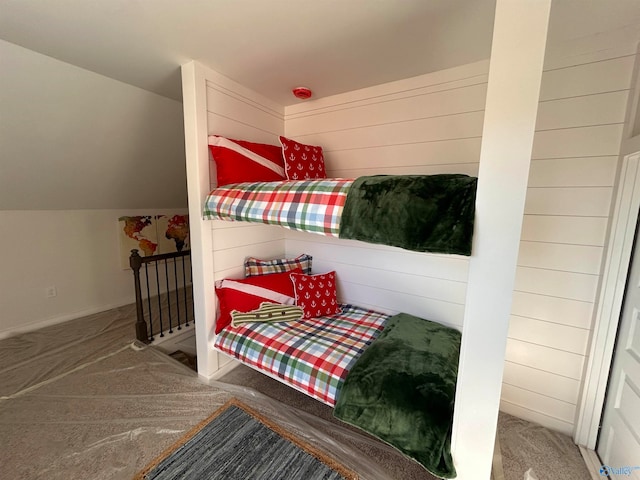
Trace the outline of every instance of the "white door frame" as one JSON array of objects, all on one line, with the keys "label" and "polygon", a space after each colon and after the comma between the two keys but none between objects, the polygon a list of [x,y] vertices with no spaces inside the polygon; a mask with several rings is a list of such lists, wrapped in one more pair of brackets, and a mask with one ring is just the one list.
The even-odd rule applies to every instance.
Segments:
[{"label": "white door frame", "polygon": [[613,354],[633,245],[640,204],[640,152],[635,152],[623,158],[606,256],[591,343],[574,435],[574,440],[576,444],[595,450]]}]

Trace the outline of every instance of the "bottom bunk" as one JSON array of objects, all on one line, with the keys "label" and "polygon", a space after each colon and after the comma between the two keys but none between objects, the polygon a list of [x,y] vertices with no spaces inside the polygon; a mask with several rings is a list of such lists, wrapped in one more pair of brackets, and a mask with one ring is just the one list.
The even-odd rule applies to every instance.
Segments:
[{"label": "bottom bunk", "polygon": [[349,305],[343,305],[340,313],[329,316],[318,317],[290,322],[246,323],[234,328],[230,326],[224,328],[216,338],[214,347],[247,365],[263,372],[332,407],[335,406],[338,392],[354,362],[382,330],[389,315]]},{"label": "bottom bunk", "polygon": [[[418,462],[433,474],[443,478],[452,478],[456,475],[451,454],[450,443],[461,334],[456,330],[434,322],[402,313],[393,316],[347,304],[338,304],[328,308],[336,313],[315,316],[311,315],[301,293],[308,284],[315,281],[313,291],[330,283],[335,290],[334,276],[304,274],[294,265],[294,270],[260,276],[252,280],[226,280],[218,283],[216,290],[222,311],[218,321],[228,315],[224,325],[217,327],[214,348],[334,408],[334,416],[377,437]],[[287,277],[293,282],[293,297],[280,292],[282,303],[259,295],[272,296],[265,287],[266,280],[272,287]],[[229,300],[233,294],[236,301],[242,296],[244,308],[232,309]],[[280,315],[289,315],[293,317],[283,321]],[[296,315],[295,308],[303,304]],[[319,295],[318,304],[324,299]]]}]

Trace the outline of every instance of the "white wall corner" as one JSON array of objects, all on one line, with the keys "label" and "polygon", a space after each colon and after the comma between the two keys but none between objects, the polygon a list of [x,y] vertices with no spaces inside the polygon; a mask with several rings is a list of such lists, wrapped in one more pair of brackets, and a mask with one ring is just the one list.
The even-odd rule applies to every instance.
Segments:
[{"label": "white wall corner", "polygon": [[640,151],[640,43],[636,50],[634,69],[631,81],[631,88],[629,94],[627,114],[625,121],[625,127],[621,149],[621,155],[631,154]]},{"label": "white wall corner", "polygon": [[196,335],[196,344],[199,376],[208,377],[218,369],[217,357],[210,345],[213,337],[215,318],[215,305],[211,294],[213,290],[213,253],[211,225],[203,219],[202,206],[210,187],[209,178],[207,136],[207,117],[206,84],[205,76],[201,66],[193,61],[182,66],[182,77],[187,183],[190,221],[194,309]]}]

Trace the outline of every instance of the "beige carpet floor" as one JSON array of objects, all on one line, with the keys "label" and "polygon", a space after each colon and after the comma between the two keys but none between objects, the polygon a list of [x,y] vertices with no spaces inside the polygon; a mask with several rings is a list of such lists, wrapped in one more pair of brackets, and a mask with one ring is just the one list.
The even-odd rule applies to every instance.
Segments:
[{"label": "beige carpet floor", "polygon": [[362,480],[427,479],[432,478],[426,471],[387,445],[346,428],[286,405],[289,388],[279,401],[242,386],[221,383],[203,384],[195,372],[176,360],[154,348],[132,348],[135,312],[132,306],[0,340],[0,479],[129,479],[170,445],[232,397],[238,398],[287,430],[360,474]]},{"label": "beige carpet floor", "polygon": [[550,430],[541,426],[501,412],[499,416],[498,427],[498,435],[505,480],[526,480],[525,473],[530,469],[538,480],[588,480],[592,478],[578,448],[569,436]]},{"label": "beige carpet floor", "polygon": [[[577,446],[573,442],[571,438],[565,435],[504,413],[500,411],[498,425],[498,433],[503,476],[495,475],[495,480],[524,480],[526,472],[530,469],[538,480],[587,480],[591,478]],[[244,366],[238,366],[219,381],[246,386],[301,410],[308,412],[333,424],[345,425],[332,417],[330,408],[262,374]],[[399,479],[434,478],[425,475],[418,466],[408,464],[400,470],[395,469],[390,473]]]},{"label": "beige carpet floor", "polygon": [[[161,452],[230,398],[237,397],[308,442],[329,453],[347,466],[359,472],[364,480],[421,480],[434,478],[418,465],[387,445],[335,420],[329,407],[246,367],[239,367],[223,378],[224,382],[202,383],[195,372],[176,360],[154,348],[133,348],[135,306],[129,306],[0,340],[0,477],[13,479],[129,479]],[[578,451],[569,438],[506,415],[501,415],[498,428],[506,480],[522,480],[527,469],[532,468],[539,480],[585,480],[590,478]]]}]

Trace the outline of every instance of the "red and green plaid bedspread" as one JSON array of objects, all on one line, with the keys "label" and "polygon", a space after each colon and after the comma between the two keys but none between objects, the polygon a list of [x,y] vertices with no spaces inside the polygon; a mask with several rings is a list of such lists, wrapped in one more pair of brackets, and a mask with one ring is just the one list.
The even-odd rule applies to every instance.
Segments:
[{"label": "red and green plaid bedspread", "polygon": [[382,330],[389,315],[351,305],[342,305],[342,313],[335,315],[290,322],[249,323],[236,328],[227,327],[215,338],[215,347],[248,365],[268,373],[308,395],[333,407],[336,402],[337,394],[348,372],[357,358]]},{"label": "red and green plaid bedspread", "polygon": [[291,229],[338,237],[340,220],[347,193],[354,180],[333,178],[318,180],[266,182],[231,184],[214,189],[207,197],[203,214],[205,219],[233,220],[255,222],[278,225]]}]

